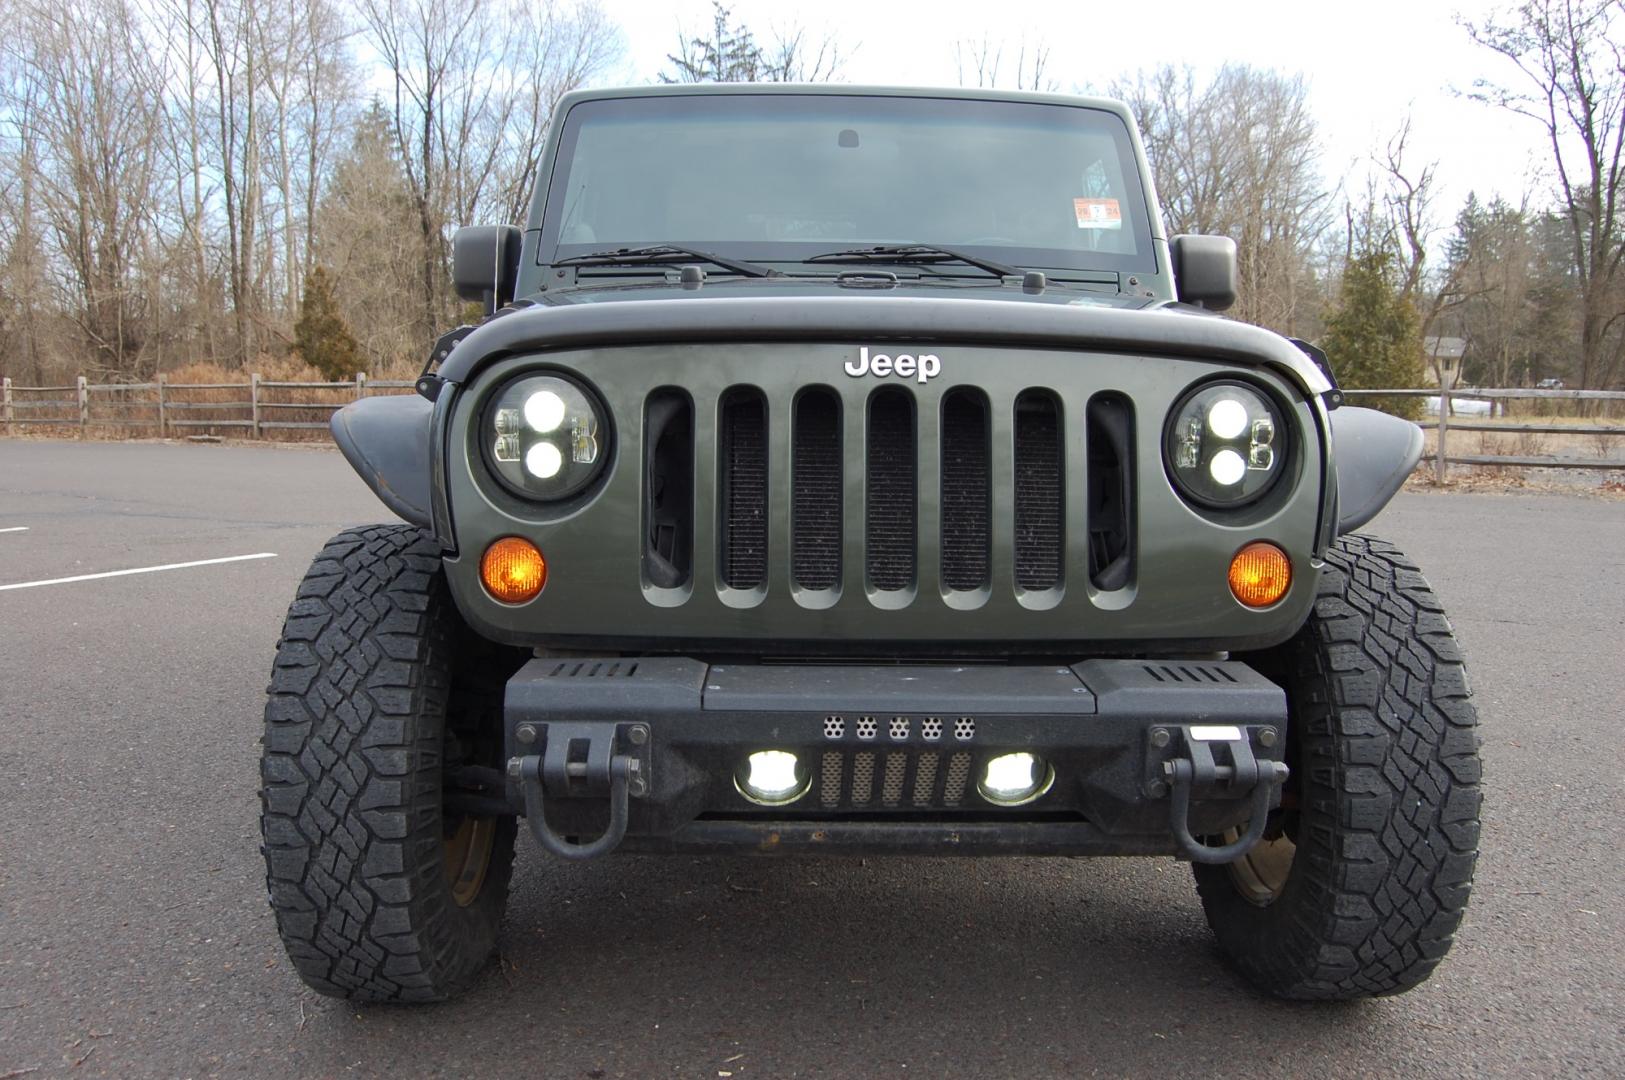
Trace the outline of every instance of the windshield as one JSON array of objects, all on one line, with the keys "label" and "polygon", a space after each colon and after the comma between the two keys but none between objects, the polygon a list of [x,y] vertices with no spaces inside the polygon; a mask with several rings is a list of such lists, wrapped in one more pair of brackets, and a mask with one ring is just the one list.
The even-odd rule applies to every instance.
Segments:
[{"label": "windshield", "polygon": [[[853,246],[914,243],[951,246],[1024,267],[1054,270],[1155,271],[1149,223],[1126,126],[1111,112],[1065,105],[941,98],[763,94],[644,97],[583,102],[568,114],[545,210],[539,255],[545,263],[615,247],[671,243],[756,261],[792,262]],[[927,273],[976,271],[938,264]]]}]

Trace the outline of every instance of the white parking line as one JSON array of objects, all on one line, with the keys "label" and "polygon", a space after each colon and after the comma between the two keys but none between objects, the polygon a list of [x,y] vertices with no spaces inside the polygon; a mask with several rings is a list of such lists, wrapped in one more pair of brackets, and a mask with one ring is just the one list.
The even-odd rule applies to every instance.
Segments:
[{"label": "white parking line", "polygon": [[4,528],[0,528],[0,533],[7,533],[28,531],[28,527],[8,527]]},{"label": "white parking line", "polygon": [[77,582],[98,579],[227,563],[276,557],[276,553],[267,552],[187,562],[104,572],[28,582],[0,585],[0,591],[12,590]]}]

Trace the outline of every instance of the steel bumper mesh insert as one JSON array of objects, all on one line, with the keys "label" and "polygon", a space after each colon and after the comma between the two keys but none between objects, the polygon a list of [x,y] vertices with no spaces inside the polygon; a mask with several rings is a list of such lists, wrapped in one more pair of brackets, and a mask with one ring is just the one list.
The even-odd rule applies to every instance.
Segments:
[{"label": "steel bumper mesh insert", "polygon": [[[822,809],[874,809],[958,807],[965,801],[972,756],[967,750],[946,753],[933,748],[897,745],[917,729],[921,738],[932,743],[940,740],[944,730],[943,717],[922,718],[916,727],[911,717],[887,717],[887,732],[895,742],[883,750],[854,747],[827,747],[819,757],[818,799]],[[875,743],[881,721],[874,717],[860,717],[854,727],[858,740]],[[833,742],[841,739],[846,729],[845,717],[829,716],[824,723],[825,736]],[[963,743],[974,736],[975,719],[963,717],[954,719],[955,736]]]}]

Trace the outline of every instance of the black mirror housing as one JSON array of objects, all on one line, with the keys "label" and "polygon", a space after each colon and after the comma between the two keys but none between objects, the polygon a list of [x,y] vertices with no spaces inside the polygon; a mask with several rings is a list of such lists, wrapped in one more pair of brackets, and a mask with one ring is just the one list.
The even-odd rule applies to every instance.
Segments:
[{"label": "black mirror housing", "polygon": [[519,229],[511,225],[466,227],[456,230],[453,239],[453,281],[457,294],[463,299],[483,302],[488,315],[514,298],[517,281],[522,235]]},{"label": "black mirror housing", "polygon": [[1233,305],[1237,297],[1237,250],[1235,242],[1228,237],[1197,234],[1183,234],[1173,237],[1170,243],[1170,255],[1177,293],[1181,301],[1221,312]]}]

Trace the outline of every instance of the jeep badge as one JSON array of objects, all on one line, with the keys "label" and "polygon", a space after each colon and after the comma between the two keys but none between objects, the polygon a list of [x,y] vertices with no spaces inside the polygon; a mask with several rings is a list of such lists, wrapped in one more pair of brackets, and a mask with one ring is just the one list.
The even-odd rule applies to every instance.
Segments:
[{"label": "jeep badge", "polygon": [[868,347],[860,347],[859,358],[845,362],[844,369],[850,377],[861,377],[867,374],[883,377],[893,375],[904,378],[914,377],[922,385],[940,373],[941,363],[939,357],[933,354],[921,354],[917,356],[904,353],[893,357],[880,353],[871,356]]}]

